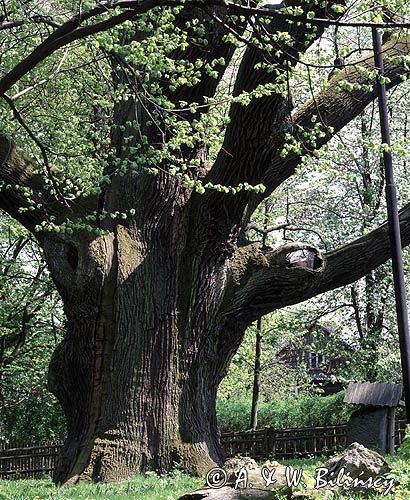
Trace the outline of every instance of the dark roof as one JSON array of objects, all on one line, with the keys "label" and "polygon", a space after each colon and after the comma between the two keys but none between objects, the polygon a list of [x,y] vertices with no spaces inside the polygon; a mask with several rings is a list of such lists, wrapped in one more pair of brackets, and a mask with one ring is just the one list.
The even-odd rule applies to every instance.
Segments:
[{"label": "dark roof", "polygon": [[403,388],[401,384],[373,383],[368,382],[360,383],[351,382],[348,387],[348,389],[343,401],[346,403],[358,404],[374,406],[393,407],[398,406],[402,396]]}]

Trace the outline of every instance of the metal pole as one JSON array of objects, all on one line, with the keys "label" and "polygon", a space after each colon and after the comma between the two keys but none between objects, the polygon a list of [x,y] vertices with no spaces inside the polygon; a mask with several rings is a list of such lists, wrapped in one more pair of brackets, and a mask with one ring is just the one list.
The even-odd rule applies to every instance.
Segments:
[{"label": "metal pole", "polygon": [[[407,421],[410,424],[410,341],[407,304],[402,252],[399,217],[398,213],[396,185],[394,181],[392,157],[390,146],[390,135],[385,84],[378,78],[376,85],[379,107],[382,142],[388,146],[383,152],[386,186],[386,194],[389,232],[394,283],[397,318],[401,358],[402,373]],[[380,35],[377,28],[373,27],[372,31],[375,66],[379,71],[380,78],[384,76],[384,69]]]}]

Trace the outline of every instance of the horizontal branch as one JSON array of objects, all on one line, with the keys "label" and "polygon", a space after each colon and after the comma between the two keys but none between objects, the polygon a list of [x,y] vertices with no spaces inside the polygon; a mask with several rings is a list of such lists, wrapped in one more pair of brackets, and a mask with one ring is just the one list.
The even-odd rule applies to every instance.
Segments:
[{"label": "horizontal branch", "polygon": [[[250,323],[262,315],[283,307],[299,303],[328,291],[353,283],[387,261],[391,256],[388,229],[389,224],[385,223],[370,233],[326,254],[322,254],[313,246],[298,242],[288,243],[276,249],[269,251],[262,250],[259,244],[252,244],[238,249],[232,262],[231,284],[225,301],[224,316],[234,317],[239,322]],[[410,203],[400,211],[401,234],[403,247],[410,245]]]},{"label": "horizontal branch", "polygon": [[258,233],[263,234],[268,234],[272,232],[281,230],[289,227],[290,223],[285,223],[273,226],[261,227],[253,223],[249,223],[246,229],[248,231],[252,230]]},{"label": "horizontal branch", "polygon": [[[322,293],[354,282],[387,261],[390,257],[390,246],[388,228],[387,222],[375,230],[360,238],[346,245],[326,254],[327,265],[322,277],[320,285],[317,293]],[[400,226],[401,230],[402,246],[405,247],[410,244],[410,204],[407,204],[400,212]]]},{"label": "horizontal branch", "polygon": [[29,16],[25,18],[4,21],[0,23],[0,31],[11,29],[21,26],[28,23],[43,24],[56,28],[60,28],[60,25],[47,16],[37,15],[32,15],[34,16]]}]

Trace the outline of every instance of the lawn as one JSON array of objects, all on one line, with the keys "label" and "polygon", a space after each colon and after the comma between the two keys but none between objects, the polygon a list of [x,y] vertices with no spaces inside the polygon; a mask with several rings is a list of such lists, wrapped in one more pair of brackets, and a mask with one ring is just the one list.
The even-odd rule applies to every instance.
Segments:
[{"label": "lawn", "polygon": [[[124,499],[149,500],[177,500],[179,496],[203,485],[203,479],[194,478],[177,471],[165,476],[159,476],[154,473],[149,473],[137,476],[133,480],[121,483],[101,484],[83,484],[68,488],[61,488],[54,485],[49,479],[0,481],[0,500],[44,500],[48,499],[65,500],[120,500]],[[396,494],[387,496],[371,494],[366,498],[393,500],[405,500],[410,498],[410,463],[399,456],[386,457],[392,469],[394,478],[401,483]],[[323,464],[325,458],[312,458],[300,460],[287,460],[286,464],[298,469],[302,469],[306,473],[306,477],[313,476],[314,470]],[[332,498],[346,500],[360,497],[344,494]],[[313,491],[312,500],[321,498],[317,491]]]},{"label": "lawn", "polygon": [[68,488],[57,487],[48,479],[29,480],[25,479],[19,480],[0,480],[0,500],[43,500],[47,499],[66,500],[121,500],[125,499],[146,500],[175,500],[180,496],[202,485],[204,481],[178,472],[165,476],[159,476],[154,473],[149,473],[137,476],[133,480],[121,483],[99,484],[82,484]]}]

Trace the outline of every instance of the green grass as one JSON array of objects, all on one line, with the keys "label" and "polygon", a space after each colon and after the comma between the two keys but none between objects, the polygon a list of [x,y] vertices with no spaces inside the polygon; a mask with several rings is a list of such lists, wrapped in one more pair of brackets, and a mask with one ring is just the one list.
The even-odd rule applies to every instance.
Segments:
[{"label": "green grass", "polygon": [[[84,483],[70,488],[58,487],[53,484],[50,479],[27,480],[0,480],[0,500],[44,500],[48,499],[65,500],[152,500],[176,500],[182,495],[204,485],[204,479],[195,478],[177,471],[167,475],[159,476],[154,473],[141,474],[129,481],[121,483],[99,484],[88,484]],[[372,494],[366,497],[376,500],[406,500],[410,498],[410,461],[396,455],[386,457],[392,470],[392,475],[401,485],[398,489],[396,494],[387,496]],[[288,460],[282,463],[304,471],[308,476],[313,477],[315,469],[324,463],[325,457]],[[364,498],[344,493],[336,495],[333,499],[348,500]],[[322,498],[317,490],[312,492],[312,498],[318,499]]]},{"label": "green grass", "polygon": [[103,484],[82,484],[68,488],[55,486],[50,479],[44,479],[30,480],[26,479],[18,480],[0,480],[0,500],[43,500],[47,499],[66,500],[133,500],[175,500],[184,494],[203,485],[203,480],[191,477],[180,472],[175,472],[165,476],[159,476],[154,473],[141,474],[128,482]]}]

